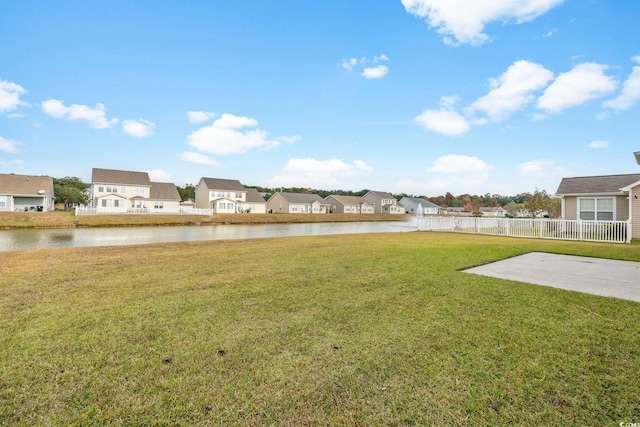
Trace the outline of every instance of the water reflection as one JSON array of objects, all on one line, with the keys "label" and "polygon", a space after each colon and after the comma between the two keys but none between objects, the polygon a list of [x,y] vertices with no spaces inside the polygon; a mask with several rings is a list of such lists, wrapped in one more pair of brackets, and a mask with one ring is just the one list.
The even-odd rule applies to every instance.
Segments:
[{"label": "water reflection", "polygon": [[230,225],[200,226],[100,228],[74,229],[0,230],[0,251],[16,251],[46,248],[125,245],[171,242],[181,242],[207,240],[248,239],[259,238],[314,235],[401,232],[415,231],[417,226],[415,218],[411,217],[405,221],[393,222],[324,223],[294,224]]}]

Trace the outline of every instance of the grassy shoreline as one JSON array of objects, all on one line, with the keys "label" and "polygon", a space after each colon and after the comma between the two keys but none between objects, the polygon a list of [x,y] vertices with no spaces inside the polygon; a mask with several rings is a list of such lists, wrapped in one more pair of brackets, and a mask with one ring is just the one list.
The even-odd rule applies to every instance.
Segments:
[{"label": "grassy shoreline", "polygon": [[58,249],[1,253],[0,317],[0,425],[372,425],[617,425],[621,422],[637,422],[640,409],[640,383],[634,373],[640,372],[640,303],[467,274],[459,270],[532,251],[539,251],[640,261],[640,246],[519,239],[437,233],[387,233],[383,234],[324,236]]},{"label": "grassy shoreline", "polygon": [[71,212],[0,212],[0,229],[53,228],[111,227],[142,226],[172,226],[195,225],[238,224],[304,223],[323,222],[354,222],[377,221],[397,221],[407,219],[406,215],[385,215],[381,214],[369,215],[345,214],[216,214],[212,216],[206,215],[96,215],[76,216]]}]

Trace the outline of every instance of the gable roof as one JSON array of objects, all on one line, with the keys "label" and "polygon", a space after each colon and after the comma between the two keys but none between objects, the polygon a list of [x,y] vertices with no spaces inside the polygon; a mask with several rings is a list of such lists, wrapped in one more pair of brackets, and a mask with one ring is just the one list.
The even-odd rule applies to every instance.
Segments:
[{"label": "gable roof", "polygon": [[92,170],[92,183],[117,184],[135,185],[146,186],[150,186],[151,184],[148,173],[146,172],[142,172],[118,170],[94,168]]},{"label": "gable roof", "polygon": [[344,205],[355,205],[370,204],[363,197],[359,196],[337,195],[331,195],[324,199],[326,200],[330,197],[334,199],[338,202]]},{"label": "gable roof", "polygon": [[237,180],[224,179],[214,178],[207,178],[203,177],[201,180],[206,186],[210,190],[217,190],[240,191],[247,191],[247,189]]},{"label": "gable roof", "polygon": [[640,174],[627,174],[623,175],[591,176],[583,177],[563,178],[556,192],[556,195],[569,195],[592,194],[624,194],[621,189],[640,180]]},{"label": "gable roof", "polygon": [[152,184],[150,191],[150,199],[155,200],[169,200],[180,201],[181,198],[175,184],[171,183],[152,182]]},{"label": "gable roof", "polygon": [[434,203],[422,198],[408,197],[404,197],[399,201],[402,202],[406,200],[414,203],[417,205],[421,205],[425,208],[439,208],[441,207]]},{"label": "gable roof", "polygon": [[279,192],[274,194],[278,194],[282,196],[288,203],[292,203],[301,204],[308,203],[310,204],[316,202],[323,205],[327,204],[319,195],[315,194],[295,193]]},{"label": "gable roof", "polygon": [[377,191],[370,191],[366,194],[372,194],[380,198],[381,199],[395,199],[395,197],[391,194],[387,192]]},{"label": "gable roof", "polygon": [[246,196],[246,202],[253,203],[266,203],[266,202],[260,193],[254,188],[247,188],[246,191],[247,191]]},{"label": "gable roof", "polygon": [[[0,194],[11,195],[33,195],[44,196],[42,195],[53,196],[53,178],[48,176],[14,175],[16,174],[0,174]],[[40,191],[44,191],[44,194],[39,194]]]}]

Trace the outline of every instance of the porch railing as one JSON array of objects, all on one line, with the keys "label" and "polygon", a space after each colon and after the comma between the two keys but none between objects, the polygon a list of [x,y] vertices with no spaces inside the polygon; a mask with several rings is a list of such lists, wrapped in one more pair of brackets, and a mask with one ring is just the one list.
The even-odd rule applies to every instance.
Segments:
[{"label": "porch railing", "polygon": [[620,243],[629,243],[631,239],[631,221],[599,221],[519,218],[494,218],[423,216],[418,218],[418,231],[443,231],[528,238],[554,239]]}]

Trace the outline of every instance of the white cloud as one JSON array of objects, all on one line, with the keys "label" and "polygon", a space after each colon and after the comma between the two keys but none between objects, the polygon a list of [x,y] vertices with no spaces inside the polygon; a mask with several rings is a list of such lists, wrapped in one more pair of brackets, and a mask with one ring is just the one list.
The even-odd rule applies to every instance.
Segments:
[{"label": "white cloud", "polygon": [[342,61],[341,66],[347,70],[351,71],[357,68],[362,70],[360,74],[363,77],[367,79],[379,79],[388,74],[389,68],[385,65],[378,65],[380,62],[389,60],[388,55],[382,54],[369,59],[363,57],[359,59],[355,58],[346,59]]},{"label": "white cloud", "polygon": [[149,175],[150,180],[154,182],[170,182],[171,176],[172,175],[163,170],[159,169],[155,170],[146,171]]},{"label": "white cloud", "polygon": [[525,177],[534,178],[539,180],[554,181],[559,181],[561,177],[570,176],[572,172],[560,166],[557,166],[551,159],[538,159],[522,163],[519,166],[519,174]]},{"label": "white cloud", "polygon": [[206,165],[213,166],[218,166],[221,164],[214,159],[202,154],[193,152],[183,152],[179,157],[184,161],[196,164]]},{"label": "white cloud", "polygon": [[96,108],[92,109],[85,105],[73,104],[67,108],[61,100],[51,99],[43,102],[41,105],[44,112],[52,117],[61,119],[65,118],[69,120],[86,120],[92,128],[102,129],[110,127],[117,123],[118,119],[106,120],[106,109],[104,105],[100,103],[96,104]]},{"label": "white cloud", "polygon": [[24,161],[19,159],[15,159],[13,160],[7,161],[0,159],[0,167],[4,167],[19,166],[24,165]]},{"label": "white cloud", "polygon": [[26,94],[27,92],[24,88],[19,85],[15,83],[3,80],[0,80],[0,114],[3,114],[7,112],[12,111],[18,108],[18,106],[24,105],[28,105],[26,102],[20,101],[20,95]]},{"label": "white cloud", "polygon": [[609,142],[608,141],[600,140],[595,140],[590,142],[589,142],[587,146],[590,148],[596,149],[600,149],[605,148],[609,146]]},{"label": "white cloud", "polygon": [[352,58],[344,60],[343,61],[341,65],[344,68],[348,70],[352,70],[358,63],[358,59],[356,58]]},{"label": "white cloud", "polygon": [[380,65],[373,67],[365,67],[361,75],[368,79],[379,79],[383,77],[388,74],[388,67],[384,65]]},{"label": "white cloud", "polygon": [[491,91],[471,104],[470,111],[483,111],[492,121],[500,121],[535,99],[532,92],[543,89],[553,77],[553,73],[542,66],[525,60],[521,60],[514,63],[498,78],[489,80]]},{"label": "white cloud", "polygon": [[359,160],[356,160],[353,162],[357,169],[359,169],[366,172],[373,172],[373,168],[369,166],[363,161]]},{"label": "white cloud", "polygon": [[[603,103],[604,107],[620,110],[626,110],[639,101],[640,101],[640,66],[634,66],[631,73],[623,85],[622,91],[620,95],[614,99]],[[640,64],[640,56],[636,56],[631,59]]]},{"label": "white cloud", "polygon": [[123,130],[126,134],[139,138],[142,138],[150,136],[154,134],[155,123],[149,121],[144,119],[137,120],[124,120],[122,124]]},{"label": "white cloud", "polygon": [[549,38],[551,37],[558,32],[558,29],[556,28],[554,28],[550,30],[542,35],[543,38]]},{"label": "white cloud", "polygon": [[0,151],[3,151],[9,153],[17,153],[20,151],[19,148],[20,142],[7,139],[0,137]]},{"label": "white cloud", "polygon": [[485,43],[489,38],[483,31],[485,26],[492,22],[514,22],[518,24],[530,21],[561,4],[564,0],[493,0],[489,1],[467,0],[402,0],[402,4],[409,13],[421,18],[425,18],[431,28],[436,28],[438,33],[443,35],[445,43],[453,45],[463,43],[478,45]]},{"label": "white cloud", "polygon": [[542,96],[538,99],[537,108],[545,110],[552,113],[561,113],[564,109],[575,106],[581,105],[590,100],[604,96],[616,89],[617,83],[615,79],[604,74],[607,66],[595,63],[583,63],[578,65],[568,72],[560,74],[551,85],[547,87]]},{"label": "white cloud", "polygon": [[268,180],[268,184],[273,186],[327,188],[328,187],[339,187],[343,185],[343,180],[349,178],[365,175],[373,170],[364,162],[356,160],[352,166],[338,159],[324,160],[318,160],[311,158],[302,158],[300,159],[290,159],[285,166],[282,173]]},{"label": "white cloud", "polygon": [[219,114],[213,112],[195,111],[190,111],[186,113],[186,114],[190,123],[201,123],[209,120],[215,117]]},{"label": "white cloud", "polygon": [[426,110],[421,114],[414,118],[413,122],[423,126],[427,130],[448,136],[457,136],[465,134],[469,130],[470,126],[469,122],[455,110],[453,108],[458,97],[451,96],[441,98],[442,109],[438,110]]},{"label": "white cloud", "polygon": [[432,166],[427,169],[428,172],[433,173],[458,174],[462,175],[487,173],[494,168],[482,160],[476,157],[461,155],[453,155],[447,155],[436,159]]},{"label": "white cloud", "polygon": [[250,129],[255,127],[259,124],[255,119],[223,113],[221,117],[214,121],[211,125],[203,127],[189,134],[187,138],[187,144],[205,153],[219,155],[241,154],[253,149],[269,149],[274,148],[285,142],[297,141],[300,136],[269,138],[269,133],[259,129]]}]

